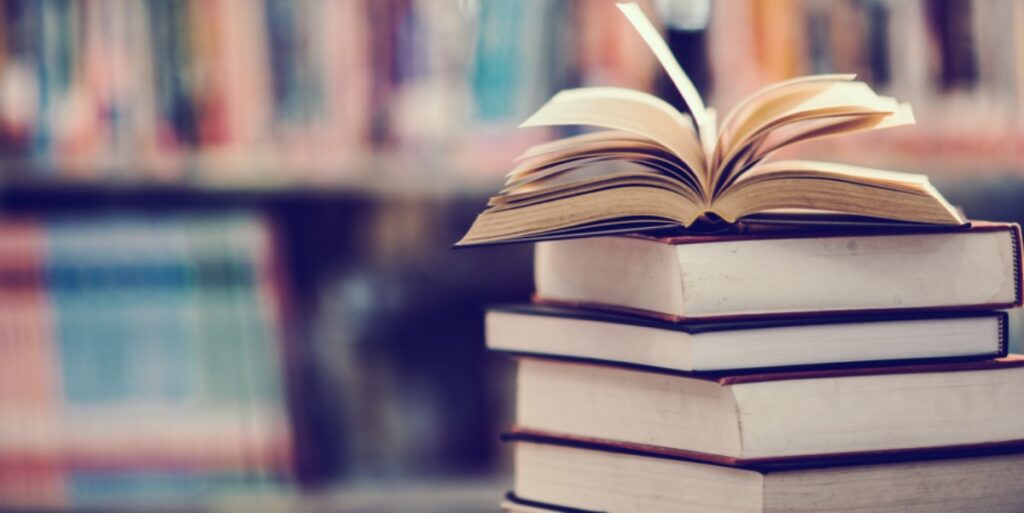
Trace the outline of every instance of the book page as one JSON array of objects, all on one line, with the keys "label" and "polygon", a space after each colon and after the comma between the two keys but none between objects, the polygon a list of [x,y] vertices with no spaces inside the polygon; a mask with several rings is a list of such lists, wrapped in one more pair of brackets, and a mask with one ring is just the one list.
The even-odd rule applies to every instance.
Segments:
[{"label": "book page", "polygon": [[567,125],[587,125],[620,130],[644,136],[662,145],[674,154],[701,179],[702,183],[706,183],[706,170],[700,143],[685,117],[663,100],[647,93],[621,88],[597,87],[566,90],[558,93],[520,126],[525,127]]},{"label": "book page", "polygon": [[626,143],[642,143],[653,144],[647,137],[633,133],[616,130],[601,130],[557,139],[532,146],[514,159],[517,162],[534,158],[550,153],[560,152],[583,145],[610,145],[615,146]]},{"label": "book page", "polygon": [[[559,232],[578,233],[584,225],[602,225],[609,222],[641,221],[645,224],[656,225],[672,223],[684,226],[690,226],[702,212],[701,208],[677,193],[664,188],[651,186],[624,186],[568,196],[520,207],[499,210],[491,208],[478,215],[468,232],[455,246],[463,246],[501,242],[509,242],[524,238],[539,237]],[[632,229],[641,229],[642,223],[626,224]]]},{"label": "book page", "polygon": [[[734,178],[735,174],[746,167],[746,163],[756,160],[754,149],[774,130],[793,124],[829,118],[886,115],[902,115],[899,119],[894,121],[893,126],[906,123],[908,119],[898,103],[893,98],[877,96],[866,84],[859,82],[834,82],[830,84],[806,83],[804,87],[825,86],[816,92],[811,88],[798,91],[792,96],[776,99],[773,103],[756,108],[738,128],[716,169],[713,183],[717,193]],[[914,119],[909,115],[909,123]]]},{"label": "book page", "polygon": [[712,154],[712,167],[716,167],[720,163],[724,153],[731,149],[730,144],[742,126],[748,125],[751,116],[758,116],[757,112],[778,104],[780,100],[792,97],[797,94],[806,97],[809,92],[813,94],[827,86],[827,84],[838,81],[852,81],[856,75],[848,74],[826,74],[799,77],[769,85],[746,97],[729,112],[722,124],[716,145]]},{"label": "book page", "polygon": [[815,115],[832,111],[837,114],[854,112],[871,113],[896,113],[898,103],[891,98],[878,96],[863,82],[827,82],[809,81],[797,83],[785,89],[777,90],[780,95],[769,98],[765,102],[751,105],[745,113],[733,119],[723,134],[722,158],[716,163],[726,165],[732,156],[736,154],[746,141],[762,132],[776,127],[784,123],[798,121]]},{"label": "book page", "polygon": [[699,200],[694,191],[686,187],[658,172],[647,170],[625,170],[616,172],[615,170],[591,178],[538,189],[517,191],[492,197],[487,204],[495,210],[517,208],[569,196],[584,194],[601,190],[610,190],[618,187],[637,186],[648,186],[669,190],[695,203]]},{"label": "book page", "polygon": [[700,95],[696,88],[677,61],[663,38],[638,5],[634,3],[621,3],[616,5],[625,15],[654,54],[676,87],[690,111],[696,124],[703,154],[709,156],[714,145],[716,133],[712,117],[708,112]]},{"label": "book page", "polygon": [[756,166],[736,181],[740,183],[756,179],[767,179],[784,174],[792,175],[796,174],[865,183],[878,187],[887,187],[908,190],[918,190],[924,185],[930,183],[928,177],[922,174],[893,171],[829,162],[806,160],[787,160],[767,163]]},{"label": "book page", "polygon": [[[529,156],[521,160],[518,165],[506,174],[506,189],[519,183],[541,179],[553,173],[553,168],[560,168],[559,173],[564,172],[576,176],[586,176],[588,171],[580,168],[589,159],[612,157],[654,166],[688,184],[695,191],[702,194],[702,188],[699,179],[693,171],[681,164],[675,155],[662,146],[646,138],[635,136],[631,139],[625,138],[621,139],[616,136],[626,132],[608,131],[562,139],[554,142],[561,144],[546,143],[541,145],[546,153],[538,153],[537,146],[529,149],[522,156]],[[603,134],[611,134],[600,137],[593,137]]]},{"label": "book page", "polygon": [[618,151],[610,152],[603,151],[598,153],[576,155],[571,158],[550,162],[541,167],[509,177],[504,188],[499,193],[504,194],[516,191],[528,185],[532,188],[547,186],[556,181],[565,182],[590,178],[601,174],[605,171],[594,165],[604,162],[625,162],[637,164],[648,170],[655,170],[686,184],[686,188],[699,196],[700,187],[688,171],[680,167],[674,158],[669,159],[658,155],[644,152]]},{"label": "book page", "polygon": [[902,173],[823,162],[807,161],[782,161],[756,166],[752,171],[740,178],[712,202],[712,210],[731,222],[750,214],[779,209],[807,209],[837,212],[903,221],[955,225],[965,224],[965,219],[931,185],[924,175]]},{"label": "book page", "polygon": [[751,161],[756,161],[783,147],[810,140],[834,136],[914,124],[915,120],[912,109],[908,103],[899,103],[894,114],[871,114],[840,118],[814,126],[801,129],[789,134],[785,137],[763,148],[759,149],[749,157]]},{"label": "book page", "polygon": [[[552,147],[551,151],[527,157],[519,160],[518,164],[506,174],[506,178],[515,179],[532,173],[553,164],[581,157],[586,157],[627,152],[632,153],[640,153],[672,161],[675,167],[684,168],[675,155],[662,146],[645,139],[641,141],[619,140],[613,140],[575,144],[556,149]],[[525,155],[532,153],[532,149],[523,154]]]},{"label": "book page", "polygon": [[[821,119],[802,122],[803,126],[792,130],[778,129],[763,132],[755,138],[748,140],[743,151],[732,158],[728,173],[721,176],[716,188],[720,193],[762,161],[772,153],[786,146],[815,139],[893,127],[915,123],[909,104],[900,104],[895,114],[860,113],[826,117]],[[777,140],[768,142],[778,134]]]}]

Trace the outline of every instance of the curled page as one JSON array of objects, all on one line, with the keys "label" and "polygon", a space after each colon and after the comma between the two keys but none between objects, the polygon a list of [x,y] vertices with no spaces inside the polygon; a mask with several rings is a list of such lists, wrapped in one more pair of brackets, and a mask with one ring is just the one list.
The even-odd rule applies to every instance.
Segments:
[{"label": "curled page", "polygon": [[654,54],[678,90],[693,116],[705,155],[709,155],[714,146],[716,135],[712,120],[697,89],[681,67],[657,29],[650,21],[637,4],[633,3],[621,3],[616,6],[621,10]]},{"label": "curled page", "polygon": [[605,87],[594,87],[567,90],[560,92],[523,123],[521,127],[564,125],[587,125],[624,131],[644,136],[668,149],[703,180],[707,176],[704,157],[698,140],[685,117],[665,101],[650,94],[628,89]]}]

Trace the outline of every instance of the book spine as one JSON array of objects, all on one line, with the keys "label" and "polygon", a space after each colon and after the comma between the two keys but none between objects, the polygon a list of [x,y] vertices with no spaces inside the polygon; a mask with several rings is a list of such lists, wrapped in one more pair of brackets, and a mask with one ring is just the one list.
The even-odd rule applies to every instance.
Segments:
[{"label": "book spine", "polygon": [[998,358],[1006,357],[1009,353],[1009,314],[1005,311],[999,312],[998,323],[999,350],[996,356]]},{"label": "book spine", "polygon": [[1015,224],[1011,229],[1013,240],[1013,248],[1014,252],[1012,262],[1015,296],[1015,301],[1012,306],[1021,307],[1024,303],[1024,286],[1021,285],[1024,280],[1024,266],[1022,266],[1022,253],[1024,253],[1024,249],[1022,249],[1022,234],[1020,225]]},{"label": "book spine", "polygon": [[57,507],[63,504],[63,482],[54,447],[56,430],[54,426],[57,407],[54,388],[56,382],[52,364],[52,342],[42,281],[43,237],[39,226],[31,222],[7,221],[0,223],[0,410],[4,413],[0,418],[0,504],[7,506],[36,506]]}]

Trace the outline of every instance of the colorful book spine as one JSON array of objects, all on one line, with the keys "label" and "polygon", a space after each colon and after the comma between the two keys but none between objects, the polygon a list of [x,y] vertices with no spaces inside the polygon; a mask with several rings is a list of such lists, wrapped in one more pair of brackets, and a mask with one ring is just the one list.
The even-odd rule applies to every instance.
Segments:
[{"label": "colorful book spine", "polygon": [[42,226],[28,221],[5,221],[0,224],[0,413],[0,504],[11,506],[56,506],[63,500],[65,483],[58,463],[59,379],[51,328],[51,311],[45,291],[42,265],[45,250]]}]

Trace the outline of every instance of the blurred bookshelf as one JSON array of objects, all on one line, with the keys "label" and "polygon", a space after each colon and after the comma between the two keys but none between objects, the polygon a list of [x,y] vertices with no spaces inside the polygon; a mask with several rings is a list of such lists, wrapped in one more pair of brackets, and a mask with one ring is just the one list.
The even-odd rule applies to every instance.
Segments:
[{"label": "blurred bookshelf", "polygon": [[409,182],[429,184],[429,190],[483,190],[482,181],[493,187],[500,170],[517,152],[544,138],[543,132],[514,132],[513,127],[533,108],[563,85],[570,66],[549,51],[568,20],[566,7],[550,0],[521,6],[511,2],[327,2],[316,0],[293,2],[185,1],[85,2],[5,0],[0,21],[5,30],[0,55],[0,151],[4,174],[28,175],[41,181],[156,183],[218,188],[373,188]]},{"label": "blurred bookshelf", "polygon": [[[509,419],[510,364],[483,352],[482,309],[488,304],[525,300],[531,292],[531,249],[527,245],[454,252],[450,249],[522,150],[556,134],[515,126],[560,88],[598,85],[655,91],[679,106],[679,97],[609,0],[254,0],[0,0],[0,303],[0,367],[32,379],[0,381],[0,510],[20,508],[234,511],[487,511],[506,483],[509,463],[496,438]],[[640,4],[660,21],[671,47],[712,104],[724,108],[766,83],[804,73],[852,72],[916,108],[917,127],[800,147],[801,155],[929,173],[948,197],[976,217],[1024,222],[1024,5],[1012,0],[730,0],[721,2],[652,0]],[[247,434],[227,437],[223,425]]]}]

